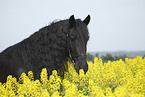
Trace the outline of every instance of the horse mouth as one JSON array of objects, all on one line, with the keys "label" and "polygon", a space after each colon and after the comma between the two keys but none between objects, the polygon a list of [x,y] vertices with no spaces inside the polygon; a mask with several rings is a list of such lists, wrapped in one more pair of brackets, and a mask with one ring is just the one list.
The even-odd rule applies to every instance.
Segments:
[{"label": "horse mouth", "polygon": [[80,62],[79,60],[75,62],[75,68],[78,74],[79,72],[79,70],[81,69],[85,70],[84,71],[85,74],[88,70],[88,66],[87,62],[82,60]]}]

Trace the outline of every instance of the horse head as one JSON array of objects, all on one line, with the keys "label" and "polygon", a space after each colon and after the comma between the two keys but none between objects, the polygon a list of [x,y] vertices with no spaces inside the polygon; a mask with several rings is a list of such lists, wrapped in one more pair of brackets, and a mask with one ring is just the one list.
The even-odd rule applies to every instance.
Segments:
[{"label": "horse head", "polygon": [[69,25],[68,38],[69,42],[68,40],[69,48],[68,47],[69,56],[70,60],[74,63],[76,71],[79,73],[79,70],[82,69],[83,69],[85,73],[86,73],[88,69],[87,58],[87,53],[86,55],[87,47],[87,42],[89,39],[89,33],[87,27],[88,23],[89,25],[90,19],[90,15],[89,15],[82,21],[79,19],[75,19],[73,14],[69,19]]}]

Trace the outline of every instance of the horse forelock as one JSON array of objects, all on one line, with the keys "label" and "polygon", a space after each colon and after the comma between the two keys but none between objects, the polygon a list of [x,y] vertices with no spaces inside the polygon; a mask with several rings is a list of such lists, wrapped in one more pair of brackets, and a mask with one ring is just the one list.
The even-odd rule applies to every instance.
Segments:
[{"label": "horse forelock", "polygon": [[88,29],[86,25],[87,24],[84,24],[79,18],[76,22],[76,26],[77,30],[78,33],[77,33],[79,37],[80,41],[85,42],[87,42],[89,39],[89,34]]}]

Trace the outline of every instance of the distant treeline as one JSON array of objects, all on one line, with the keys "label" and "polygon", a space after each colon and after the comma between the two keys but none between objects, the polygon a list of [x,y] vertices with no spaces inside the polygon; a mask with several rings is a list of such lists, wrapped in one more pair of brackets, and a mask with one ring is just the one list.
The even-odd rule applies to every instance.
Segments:
[{"label": "distant treeline", "polygon": [[[114,61],[121,59],[124,61],[126,60],[124,59],[128,57],[126,55],[112,56],[112,55],[108,53],[104,56],[103,54],[100,58],[98,53],[94,54],[96,55],[93,55],[89,53],[87,55],[87,60],[89,61],[93,61],[95,57],[97,57],[101,59],[105,62],[109,61],[107,60]],[[143,59],[145,56],[144,54]]]}]

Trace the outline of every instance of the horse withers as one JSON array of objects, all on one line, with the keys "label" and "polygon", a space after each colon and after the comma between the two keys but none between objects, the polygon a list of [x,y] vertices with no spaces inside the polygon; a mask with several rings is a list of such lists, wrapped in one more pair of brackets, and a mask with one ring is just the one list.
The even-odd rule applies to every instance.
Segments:
[{"label": "horse withers", "polygon": [[38,31],[36,32],[26,39],[23,40],[23,41],[12,46],[7,48],[7,49],[0,53],[0,82],[5,82],[6,80],[7,75],[12,75],[18,78],[22,72],[25,72],[32,71],[34,75],[34,78],[37,79],[40,77],[40,73],[42,69],[43,68],[47,68],[48,72],[48,75],[52,75],[51,74],[53,70],[58,70],[65,71],[64,66],[64,62],[66,62],[70,60],[74,63],[76,71],[79,72],[80,69],[84,69],[86,73],[88,69],[87,61],[87,57],[86,53],[87,49],[86,50],[87,42],[89,39],[89,33],[87,27],[90,21],[90,15],[87,16],[83,21],[80,19],[75,19],[73,14],[69,19],[63,20],[56,22],[51,23],[49,26],[44,27]]}]

